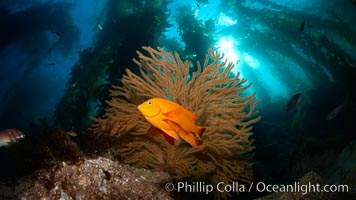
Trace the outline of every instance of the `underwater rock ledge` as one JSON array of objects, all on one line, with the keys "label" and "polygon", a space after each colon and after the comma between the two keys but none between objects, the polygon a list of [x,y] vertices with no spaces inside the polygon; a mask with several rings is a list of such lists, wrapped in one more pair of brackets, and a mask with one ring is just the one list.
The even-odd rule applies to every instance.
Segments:
[{"label": "underwater rock ledge", "polygon": [[165,183],[171,178],[168,173],[136,168],[128,165],[124,165],[104,157],[99,157],[95,159],[89,159],[73,164],[69,164],[62,162],[50,169],[44,169],[40,170],[36,178],[27,191],[19,196],[19,199],[60,199],[64,200],[81,199],[172,199],[169,193],[164,190],[161,183]]}]

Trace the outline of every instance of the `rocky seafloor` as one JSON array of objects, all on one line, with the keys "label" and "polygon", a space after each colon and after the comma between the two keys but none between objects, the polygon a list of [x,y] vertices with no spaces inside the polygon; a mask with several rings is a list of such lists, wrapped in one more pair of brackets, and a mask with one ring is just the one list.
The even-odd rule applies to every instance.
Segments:
[{"label": "rocky seafloor", "polygon": [[[164,187],[166,183],[171,181],[171,177],[168,173],[160,171],[153,171],[123,164],[116,160],[105,157],[87,158],[83,157],[75,162],[57,161],[40,169],[28,176],[14,178],[10,177],[0,179],[0,200],[15,199],[32,200],[39,199],[43,200],[56,199],[64,200],[81,199],[86,200],[97,199],[184,199],[191,194],[182,194],[167,192]],[[301,192],[279,192],[268,194],[262,197],[258,197],[257,200],[267,200],[271,199],[282,200],[286,199],[297,200],[319,200],[356,199],[356,141],[351,141],[343,150],[327,174],[321,174],[317,171],[310,171],[298,180],[294,181],[300,184],[319,184],[322,186],[326,184],[343,184],[348,185],[348,192],[309,192],[304,194]]]},{"label": "rocky seafloor", "polygon": [[95,159],[86,159],[77,163],[69,164],[65,162],[61,162],[52,168],[39,170],[34,178],[28,177],[24,177],[18,180],[18,184],[14,187],[7,186],[3,181],[0,185],[1,190],[0,199],[22,199],[35,200],[40,199],[44,200],[49,199],[59,199],[64,200],[81,199],[85,200],[96,199],[172,199],[172,195],[164,190],[164,185],[170,178],[169,174],[164,172],[156,172],[144,169],[140,169],[127,165],[122,164],[104,157],[99,157]]}]

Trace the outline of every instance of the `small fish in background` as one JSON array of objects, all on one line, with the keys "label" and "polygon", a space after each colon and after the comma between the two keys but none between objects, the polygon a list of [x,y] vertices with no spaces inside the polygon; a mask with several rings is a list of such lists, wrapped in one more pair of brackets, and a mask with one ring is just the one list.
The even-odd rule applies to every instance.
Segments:
[{"label": "small fish in background", "polygon": [[339,116],[344,110],[345,106],[344,102],[343,104],[341,104],[334,108],[329,114],[326,119],[328,120],[332,120]]},{"label": "small fish in background", "polygon": [[9,129],[7,129],[0,131],[0,147],[6,146],[4,147],[6,147],[10,146],[15,143],[24,138],[25,136],[22,132],[17,129],[13,128]]},{"label": "small fish in background", "polygon": [[51,33],[58,39],[62,38],[61,37],[61,34],[57,31],[52,31]]},{"label": "small fish in background", "polygon": [[103,30],[103,28],[101,24],[99,23],[98,22],[97,26],[99,30]]},{"label": "small fish in background", "polygon": [[303,32],[305,28],[305,20],[303,20],[302,23],[301,23],[299,28],[300,32]]},{"label": "small fish in background", "polygon": [[206,128],[195,125],[195,123],[197,116],[193,113],[187,110],[178,104],[169,100],[160,98],[152,98],[143,103],[138,106],[138,109],[147,121],[153,126],[148,130],[148,134],[155,135],[155,133],[161,133],[163,136],[169,143],[174,144],[174,140],[180,140],[182,139],[194,147],[198,147],[199,149],[203,149],[203,145],[201,143],[201,137],[204,132]]},{"label": "small fish in background", "polygon": [[348,95],[347,95],[343,103],[340,104],[333,109],[332,110],[327,116],[326,119],[329,120],[329,121],[334,119],[341,115],[345,110],[347,106],[348,102]]},{"label": "small fish in background", "polygon": [[67,132],[67,136],[68,135],[72,137],[76,137],[79,135],[74,131],[71,131]]},{"label": "small fish in background", "polygon": [[293,97],[292,96],[288,103],[287,108],[287,112],[291,112],[295,110],[300,103],[301,103],[303,99],[303,95],[300,93],[295,94]]},{"label": "small fish in background", "polygon": [[77,82],[76,82],[72,84],[71,83],[70,87],[73,88],[77,86]]},{"label": "small fish in background", "polygon": [[47,65],[51,66],[55,66],[55,63],[50,63]]},{"label": "small fish in background", "polygon": [[196,3],[197,8],[200,9],[200,7],[199,3]]}]

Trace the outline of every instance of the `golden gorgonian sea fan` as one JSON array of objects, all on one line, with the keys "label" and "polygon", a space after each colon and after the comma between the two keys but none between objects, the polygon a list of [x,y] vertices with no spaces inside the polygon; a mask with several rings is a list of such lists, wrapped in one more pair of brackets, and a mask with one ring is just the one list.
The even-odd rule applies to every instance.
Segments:
[{"label": "golden gorgonian sea fan", "polygon": [[[252,180],[251,158],[251,152],[254,148],[250,138],[253,124],[261,118],[255,117],[257,113],[255,109],[257,104],[254,94],[246,95],[245,91],[251,84],[246,84],[246,79],[240,79],[238,74],[232,77],[231,72],[234,65],[223,60],[224,56],[210,48],[202,67],[198,61],[196,71],[191,71],[191,61],[182,61],[177,53],[172,54],[160,48],[156,50],[150,47],[142,47],[148,54],[137,52],[139,60],[133,60],[138,66],[139,74],[133,73],[130,69],[126,69],[127,74],[122,77],[122,86],[113,86],[111,93],[112,99],[107,102],[109,106],[103,116],[95,120],[93,127],[94,134],[98,135],[107,134],[118,140],[115,147],[117,154],[124,162],[142,167],[168,171],[174,180],[190,179],[206,181],[215,184],[222,182],[228,184],[237,181],[248,183]],[[150,137],[145,134],[151,125],[141,116],[136,106],[153,97],[166,98],[177,103],[198,116],[196,124],[205,127],[206,131],[202,137],[204,149],[200,150],[192,147],[184,141],[176,141],[175,145],[171,145],[161,137]],[[226,197],[227,193],[219,193],[222,197]]]}]

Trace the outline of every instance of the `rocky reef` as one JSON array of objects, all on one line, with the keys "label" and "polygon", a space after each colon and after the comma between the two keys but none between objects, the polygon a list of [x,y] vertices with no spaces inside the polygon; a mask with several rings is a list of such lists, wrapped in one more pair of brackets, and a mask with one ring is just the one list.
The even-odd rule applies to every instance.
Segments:
[{"label": "rocky reef", "polygon": [[171,199],[170,193],[165,191],[161,184],[167,182],[170,178],[169,173],[140,169],[127,165],[121,164],[116,161],[103,157],[99,157],[95,159],[85,159],[77,163],[69,164],[65,162],[60,162],[52,168],[40,170],[30,185],[28,180],[27,183],[28,189],[23,189],[23,193],[17,197],[23,199],[60,199],[64,200],[81,199],[167,199]]}]

